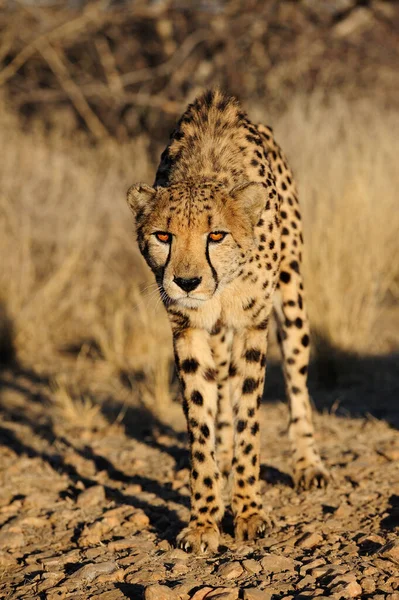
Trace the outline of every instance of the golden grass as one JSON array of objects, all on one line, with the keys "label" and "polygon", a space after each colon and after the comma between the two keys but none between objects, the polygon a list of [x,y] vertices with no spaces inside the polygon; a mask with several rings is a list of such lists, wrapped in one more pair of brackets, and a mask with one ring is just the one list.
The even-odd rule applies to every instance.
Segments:
[{"label": "golden grass", "polygon": [[[308,306],[313,330],[339,349],[364,354],[377,353],[385,349],[385,333],[381,329],[385,314],[398,299],[399,263],[399,215],[398,206],[399,172],[396,165],[399,148],[399,125],[397,114],[362,102],[348,106],[340,97],[333,97],[328,107],[321,106],[316,97],[308,104],[296,100],[291,108],[279,121],[276,128],[282,143],[292,161],[299,181],[306,247],[304,257]],[[399,330],[395,339],[399,344]]]},{"label": "golden grass", "polygon": [[[164,405],[169,399],[170,364],[172,353],[169,328],[152,279],[135,246],[130,215],[124,199],[127,186],[136,181],[152,181],[155,167],[148,158],[146,138],[142,137],[122,146],[108,142],[100,147],[92,147],[84,140],[66,140],[56,133],[47,136],[41,131],[22,132],[11,116],[6,114],[0,123],[0,146],[7,149],[0,163],[1,190],[0,196],[0,297],[14,325],[17,354],[27,363],[56,373],[68,346],[80,347],[80,368],[84,369],[87,350],[94,343],[100,351],[99,363],[106,365],[110,373],[126,373],[140,391],[141,400],[149,406],[155,400]],[[273,123],[278,138],[293,163],[299,180],[306,238],[305,275],[310,317],[314,329],[336,347],[362,353],[376,353],[384,350],[384,335],[380,328],[385,312],[392,309],[399,279],[399,215],[395,200],[399,177],[396,165],[399,141],[398,118],[369,104],[348,104],[334,97],[327,107],[315,98],[309,100],[294,98],[290,109]],[[262,109],[257,108],[258,118],[262,118]]]}]

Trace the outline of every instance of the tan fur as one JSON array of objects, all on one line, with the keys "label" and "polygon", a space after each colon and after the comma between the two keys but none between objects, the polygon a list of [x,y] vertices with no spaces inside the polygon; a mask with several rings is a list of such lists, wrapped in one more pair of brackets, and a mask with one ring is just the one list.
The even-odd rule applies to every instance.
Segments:
[{"label": "tan fur", "polygon": [[[219,540],[219,525],[224,512],[224,499],[231,502],[237,539],[251,539],[263,534],[268,523],[259,489],[260,443],[258,412],[264,384],[269,316],[274,302],[280,333],[287,389],[291,412],[290,429],[294,458],[294,474],[297,485],[305,487],[328,480],[314,443],[310,404],[306,382],[309,357],[309,331],[304,305],[303,285],[300,273],[302,237],[297,195],[291,171],[269,128],[251,123],[237,101],[216,90],[206,94],[190,105],[178,124],[162,157],[153,189],[143,183],[132,186],[128,193],[128,202],[135,216],[140,249],[154,273],[172,326],[177,369],[181,381],[189,434],[191,465],[191,520],[177,540],[186,549],[216,551]],[[209,235],[215,231],[226,235],[220,242],[214,242]],[[159,232],[168,238],[168,243],[158,240]]]}]

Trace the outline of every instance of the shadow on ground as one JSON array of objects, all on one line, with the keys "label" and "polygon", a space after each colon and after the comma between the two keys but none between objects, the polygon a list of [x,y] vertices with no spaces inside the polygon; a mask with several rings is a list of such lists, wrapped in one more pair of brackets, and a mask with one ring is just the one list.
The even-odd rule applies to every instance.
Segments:
[{"label": "shadow on ground", "polygon": [[[108,458],[95,452],[89,444],[83,444],[60,435],[55,431],[51,415],[51,401],[50,376],[37,375],[33,370],[21,367],[14,361],[4,370],[0,372],[0,444],[9,447],[18,455],[32,458],[39,457],[60,473],[67,475],[70,480],[68,492],[73,499],[80,493],[78,482],[82,482],[86,488],[97,484],[96,480],[83,476],[76,466],[65,460],[65,450],[71,450],[84,458],[93,462],[97,471],[106,471],[109,481],[105,488],[107,498],[121,504],[129,504],[144,511],[160,538],[173,539],[182,524],[176,512],[164,505],[156,507],[131,495],[124,494],[120,484],[137,484],[147,492],[151,492],[166,502],[171,501],[187,507],[189,500],[171,487],[150,477],[128,475],[114,465]],[[374,417],[385,421],[395,428],[399,428],[399,352],[383,356],[361,357],[329,347],[324,343],[323,350],[311,364],[309,385],[316,408],[320,411],[333,412],[342,417]],[[173,458],[175,471],[189,466],[185,434],[162,422],[145,407],[124,406],[112,397],[102,404],[102,413],[111,424],[123,408],[125,414],[123,422],[127,437],[156,449]],[[264,396],[264,404],[282,400],[285,395],[281,365],[277,362],[269,361]],[[280,484],[292,486],[291,477],[268,465],[262,465],[261,477],[272,485]],[[391,505],[382,526],[391,529],[398,521],[398,495],[392,494]],[[11,391],[23,399],[23,403],[15,406],[1,400],[4,391]],[[31,431],[28,436],[19,436],[12,424],[19,424]],[[35,440],[46,440],[46,450],[39,450]]]},{"label": "shadow on ground", "polygon": [[[354,353],[343,351],[333,346],[321,336],[315,336],[316,340],[315,358],[311,362],[309,372],[309,387],[313,402],[318,411],[332,412],[341,417],[372,417],[385,421],[394,428],[399,429],[399,350],[390,354],[374,356],[361,356]],[[276,361],[268,361],[265,389],[263,399],[265,403],[274,402],[285,398],[284,382],[280,363]]]}]

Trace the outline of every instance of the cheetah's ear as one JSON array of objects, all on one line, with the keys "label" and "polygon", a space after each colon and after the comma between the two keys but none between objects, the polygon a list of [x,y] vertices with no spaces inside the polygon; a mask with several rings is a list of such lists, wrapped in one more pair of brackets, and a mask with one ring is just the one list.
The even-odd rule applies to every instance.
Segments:
[{"label": "cheetah's ear", "polygon": [[240,203],[242,209],[250,218],[254,227],[259,220],[265,207],[266,197],[266,193],[262,183],[254,182],[247,183],[241,184],[235,187],[230,191],[230,195],[235,201]]},{"label": "cheetah's ear", "polygon": [[155,189],[143,183],[135,184],[128,189],[127,196],[127,201],[129,206],[136,218],[141,214],[145,213],[147,210],[152,208],[153,202],[155,197],[156,191]]}]

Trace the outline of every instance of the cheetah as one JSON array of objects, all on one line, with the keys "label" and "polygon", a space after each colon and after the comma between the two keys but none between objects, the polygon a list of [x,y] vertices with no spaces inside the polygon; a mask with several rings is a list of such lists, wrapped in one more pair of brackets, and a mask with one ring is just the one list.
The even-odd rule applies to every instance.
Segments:
[{"label": "cheetah", "polygon": [[196,552],[217,551],[220,535],[220,525],[226,506],[230,504],[234,519],[236,540],[251,540],[264,535],[270,522],[260,494],[260,438],[258,414],[264,385],[269,318],[273,307],[277,321],[290,414],[289,435],[292,444],[295,482],[301,488],[326,484],[328,476],[315,444],[307,382],[309,355],[309,328],[306,314],[301,268],[303,238],[296,186],[289,166],[269,127],[251,122],[236,99],[217,89],[204,94],[189,105],[177,125],[161,158],[153,188],[140,182],[128,189],[128,203],[134,215],[139,248],[155,277],[172,329],[176,368],[179,376],[188,431],[190,462],[191,515],[188,526],[178,535],[177,542],[184,550]]}]

